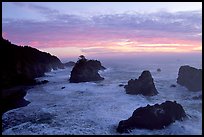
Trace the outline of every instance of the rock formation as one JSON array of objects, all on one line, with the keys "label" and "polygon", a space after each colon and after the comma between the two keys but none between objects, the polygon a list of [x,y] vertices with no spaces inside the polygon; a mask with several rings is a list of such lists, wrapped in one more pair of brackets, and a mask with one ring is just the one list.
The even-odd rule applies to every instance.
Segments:
[{"label": "rock formation", "polygon": [[[45,52],[42,52],[34,48],[27,46],[20,46],[13,44],[7,40],[3,39],[3,37],[2,36],[2,41],[0,47],[0,61],[2,65],[1,64],[0,71],[0,84],[1,98],[5,103],[4,102],[2,106],[1,104],[1,109],[3,108],[7,109],[5,105],[9,102],[15,102],[22,100],[23,100],[23,98],[26,94],[26,89],[25,91],[24,86],[38,84],[35,80],[35,78],[43,76],[45,72],[49,72],[53,69],[55,70],[59,68],[61,69],[65,67],[57,57]],[[22,86],[19,90],[19,89],[13,88],[17,86]],[[13,103],[11,106],[15,104],[16,103]]]},{"label": "rock formation", "polygon": [[71,61],[70,61],[66,63],[64,63],[65,68],[66,67],[71,67],[75,65],[75,62]]},{"label": "rock formation", "polygon": [[43,52],[40,51],[34,48],[26,46],[22,47],[23,46],[18,46],[9,42],[9,41],[2,38],[2,43],[0,46],[0,58],[2,65],[0,68],[0,87],[5,88],[7,88],[22,84],[33,82],[34,78],[36,78],[44,75],[45,72],[49,72],[53,69],[55,70],[59,68],[64,68],[64,66],[59,59],[55,56],[50,55],[49,53]]},{"label": "rock formation", "polygon": [[176,85],[175,84],[171,84],[170,87],[176,87]]},{"label": "rock formation", "polygon": [[12,88],[6,89],[2,89],[1,92],[1,114],[2,114],[7,111],[11,109],[12,109],[25,106],[29,104],[30,102],[24,99],[24,95],[25,96],[27,92],[26,91],[28,88],[25,86],[17,86]]},{"label": "rock formation", "polygon": [[99,70],[103,70],[106,68],[101,65],[100,61],[94,60],[87,60],[84,56],[82,57],[80,58],[82,59],[79,59],[73,68],[71,72],[70,80],[69,78],[70,83],[75,83],[84,82],[97,81],[105,79],[101,77],[98,72]]},{"label": "rock formation", "polygon": [[150,130],[157,129],[162,129],[174,122],[176,121],[174,120],[183,120],[184,117],[186,117],[186,114],[182,106],[174,101],[175,102],[169,101],[167,101],[163,103],[159,105],[160,104],[156,104],[152,106],[148,105],[145,107],[141,107],[136,109],[133,113],[131,117],[126,120],[124,120],[120,121],[118,126],[117,128],[117,132],[121,133],[128,132],[132,129],[137,128],[152,129]]},{"label": "rock formation", "polygon": [[187,65],[183,66],[182,65],[179,69],[178,77],[177,79],[177,83],[181,85],[186,87],[189,91],[201,91],[202,89],[202,69],[197,69],[193,67],[191,67]]},{"label": "rock formation", "polygon": [[145,96],[153,96],[157,94],[158,94],[158,92],[154,84],[153,79],[150,72],[146,70],[142,72],[141,76],[139,76],[139,79],[135,79],[135,80],[132,79],[128,81],[128,85],[125,85],[124,87],[126,91],[127,94],[141,94]]}]

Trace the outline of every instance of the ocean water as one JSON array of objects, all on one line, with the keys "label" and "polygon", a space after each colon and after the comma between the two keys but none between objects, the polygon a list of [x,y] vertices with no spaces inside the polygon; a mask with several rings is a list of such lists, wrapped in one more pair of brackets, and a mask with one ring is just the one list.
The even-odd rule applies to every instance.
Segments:
[{"label": "ocean water", "polygon": [[[134,61],[114,62],[102,61],[102,65],[108,68],[104,71],[99,71],[100,75],[105,78],[105,80],[96,82],[74,83],[70,83],[68,81],[72,67],[60,70],[53,71],[48,73],[43,77],[38,78],[38,80],[49,80],[49,83],[35,86],[31,89],[29,89],[25,99],[31,102],[28,106],[11,110],[2,115],[2,135],[25,135],[29,134],[36,135],[54,135],[52,134],[68,135],[72,134],[77,135],[120,135],[116,131],[119,121],[127,119],[131,116],[134,110],[140,107],[144,107],[148,104],[152,105],[157,103],[161,103],[167,100],[176,101],[182,105],[188,116],[184,121],[177,121],[168,126],[165,129],[159,130],[135,129],[131,131],[133,132],[121,134],[124,135],[202,135],[202,99],[194,99],[193,97],[202,95],[202,91],[195,92],[191,92],[176,83],[179,67],[182,65],[189,65],[198,68],[202,68],[201,61],[188,61],[176,60],[178,61],[161,62],[143,61],[145,62]],[[120,87],[119,84],[127,84],[128,80],[138,78],[144,70],[149,70],[151,73],[156,87],[159,93],[158,95],[150,97],[146,97],[142,95],[129,95],[125,93],[124,87]],[[156,72],[159,67],[162,72]],[[173,83],[177,87],[170,87]]]}]

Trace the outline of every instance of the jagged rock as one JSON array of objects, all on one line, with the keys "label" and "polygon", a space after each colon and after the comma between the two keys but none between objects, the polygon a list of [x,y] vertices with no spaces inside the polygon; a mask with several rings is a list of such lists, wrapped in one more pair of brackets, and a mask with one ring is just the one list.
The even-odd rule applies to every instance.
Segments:
[{"label": "jagged rock", "polygon": [[97,81],[105,79],[103,78],[99,75],[98,71],[101,70],[105,69],[106,68],[102,66],[100,62],[101,61],[93,60],[88,60],[84,58],[86,57],[79,59],[73,68],[71,72],[71,76],[69,80],[71,84],[72,83],[87,82],[93,81]]},{"label": "jagged rock", "polygon": [[156,104],[152,106],[148,105],[145,107],[141,107],[136,109],[133,113],[131,117],[126,120],[124,120],[120,121],[118,126],[117,128],[117,132],[121,133],[128,132],[132,129],[137,128],[142,129],[140,128],[148,129],[152,129],[150,130],[157,129],[162,129],[174,122],[176,121],[174,120],[183,120],[184,117],[186,117],[186,114],[182,106],[174,101],[175,102],[169,101],[167,101],[163,103],[159,105],[160,104]]},{"label": "jagged rock", "polygon": [[66,67],[71,67],[75,65],[75,62],[71,61],[70,61],[66,63],[64,63],[65,68]]},{"label": "jagged rock", "polygon": [[178,77],[177,79],[177,83],[181,85],[186,87],[189,91],[201,91],[202,89],[202,69],[197,69],[193,67],[191,67],[187,65],[183,66],[182,65],[179,69]]},{"label": "jagged rock", "polygon": [[0,69],[0,88],[8,88],[16,86],[27,83],[35,78],[43,76],[45,72],[49,72],[52,69],[64,68],[64,66],[61,62],[57,57],[45,52],[42,52],[34,48],[27,46],[20,46],[10,43],[9,41],[2,38],[2,42],[0,46],[0,60],[3,65]]},{"label": "jagged rock", "polygon": [[135,80],[132,79],[128,81],[128,85],[125,85],[124,87],[126,91],[127,94],[141,94],[145,96],[153,96],[158,94],[158,92],[154,84],[153,79],[150,72],[147,70],[142,72],[141,76],[139,76],[139,79],[135,79]]}]

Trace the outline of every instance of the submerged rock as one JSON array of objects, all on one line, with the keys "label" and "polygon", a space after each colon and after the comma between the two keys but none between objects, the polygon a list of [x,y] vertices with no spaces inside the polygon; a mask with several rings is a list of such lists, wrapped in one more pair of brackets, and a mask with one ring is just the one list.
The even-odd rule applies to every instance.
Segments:
[{"label": "submerged rock", "polygon": [[124,84],[119,84],[119,87],[124,87]]},{"label": "submerged rock", "polygon": [[198,100],[202,100],[202,93],[201,95],[192,97],[192,99]]},{"label": "submerged rock", "polygon": [[161,72],[161,69],[159,68],[158,67],[157,72]]},{"label": "submerged rock", "polygon": [[121,133],[128,132],[132,129],[137,128],[152,129],[150,130],[157,129],[162,129],[174,122],[176,121],[174,120],[182,120],[185,116],[186,118],[186,114],[182,106],[174,101],[175,102],[169,101],[167,101],[163,103],[159,105],[160,104],[156,104],[152,106],[148,105],[145,107],[141,107],[136,109],[133,113],[131,117],[126,120],[124,120],[120,121],[118,126],[117,128],[117,132]]},{"label": "submerged rock", "polygon": [[66,87],[61,87],[61,89],[64,89]]},{"label": "submerged rock", "polygon": [[193,67],[191,67],[187,65],[183,66],[182,65],[179,69],[178,77],[177,79],[177,83],[181,85],[186,87],[189,91],[201,91],[202,89],[202,69],[197,69]]},{"label": "submerged rock", "polygon": [[127,94],[141,94],[145,96],[153,96],[158,94],[158,92],[154,84],[153,79],[150,72],[147,70],[142,72],[141,76],[139,76],[139,79],[135,79],[135,80],[132,79],[128,81],[128,85],[125,85],[124,87],[126,91]]},{"label": "submerged rock", "polygon": [[84,82],[97,81],[105,79],[99,75],[98,71],[100,70],[104,70],[106,68],[102,66],[100,61],[94,60],[87,60],[84,56],[80,59],[79,59],[73,68],[71,72],[70,80],[69,78],[70,83],[75,83]]},{"label": "submerged rock", "polygon": [[175,84],[171,84],[170,87],[176,87],[176,85]]}]

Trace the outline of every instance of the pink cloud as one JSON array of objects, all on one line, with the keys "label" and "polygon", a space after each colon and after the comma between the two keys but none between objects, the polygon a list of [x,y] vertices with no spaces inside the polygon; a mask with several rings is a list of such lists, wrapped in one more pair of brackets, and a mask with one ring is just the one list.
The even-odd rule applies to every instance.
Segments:
[{"label": "pink cloud", "polygon": [[[101,16],[101,15],[93,17],[89,20],[87,20],[79,16],[71,15],[62,15],[59,13],[55,14],[49,9],[35,6],[34,8],[40,11],[41,14],[51,15],[56,20],[50,20],[42,22],[27,20],[9,20],[5,23],[2,24],[2,36],[6,36],[10,41],[19,45],[28,45],[39,49],[64,48],[70,48],[76,47],[78,55],[80,49],[86,53],[108,53],[108,54],[125,51],[130,53],[132,48],[134,53],[136,50],[145,52],[145,47],[148,51],[152,48],[162,48],[167,50],[168,48],[173,50],[174,48],[179,51],[189,51],[197,49],[202,45],[200,23],[200,14],[196,14],[193,19],[189,18],[189,13],[182,13],[183,16],[172,13],[170,17],[162,16],[167,13],[161,13],[147,14],[145,18],[139,15],[131,15],[121,14],[120,18],[115,15],[107,15]],[[152,15],[159,18],[156,21],[152,19]],[[176,18],[182,21],[180,22],[175,22]],[[144,46],[145,44],[153,45],[150,47]],[[163,44],[163,46],[159,46],[155,44]],[[61,52],[58,51],[57,54]],[[187,24],[189,25],[182,25]]]}]

